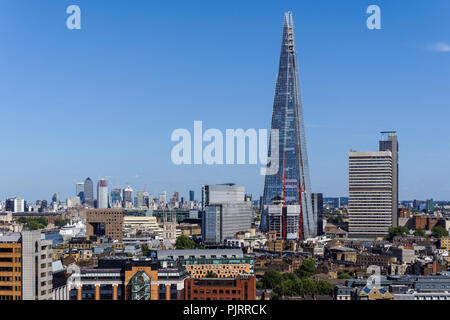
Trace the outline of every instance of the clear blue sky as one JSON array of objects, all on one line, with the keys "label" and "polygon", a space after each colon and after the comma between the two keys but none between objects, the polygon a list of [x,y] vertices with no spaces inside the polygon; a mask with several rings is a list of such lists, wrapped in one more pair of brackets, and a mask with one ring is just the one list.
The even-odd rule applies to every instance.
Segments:
[{"label": "clear blue sky", "polygon": [[[260,165],[230,166],[174,166],[170,160],[171,134],[176,127],[192,130],[193,120],[202,120],[205,128],[269,128],[270,124],[284,12],[290,10],[294,13],[309,157],[313,192],[323,192],[325,196],[347,196],[348,150],[377,150],[380,130],[397,130],[400,144],[400,199],[450,199],[450,51],[450,0],[412,1],[349,0],[341,1],[236,1],[44,0],[0,0],[0,91],[2,158],[0,169],[0,199],[18,195],[30,201],[50,198],[55,191],[64,199],[75,194],[75,182],[90,176],[95,182],[105,176],[112,187],[130,184],[136,189],[146,188],[154,195],[165,190],[171,195],[176,189],[186,198],[189,189],[195,190],[197,199],[202,184],[233,182],[243,186],[257,198],[263,191],[263,177],[258,174]],[[382,12],[382,30],[371,31],[366,28],[366,8],[371,4],[380,5]],[[82,12],[82,29],[70,31],[66,27],[66,7],[72,4],[80,5]]]}]

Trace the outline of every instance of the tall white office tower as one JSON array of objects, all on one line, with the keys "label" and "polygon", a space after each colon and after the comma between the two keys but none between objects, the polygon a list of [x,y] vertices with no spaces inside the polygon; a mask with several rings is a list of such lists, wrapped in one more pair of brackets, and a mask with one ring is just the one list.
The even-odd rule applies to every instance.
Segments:
[{"label": "tall white office tower", "polygon": [[105,209],[108,208],[108,188],[107,181],[104,179],[100,179],[97,185],[97,208],[101,209]]},{"label": "tall white office tower", "polygon": [[349,232],[351,237],[360,238],[370,238],[383,237],[388,235],[389,228],[393,225],[392,211],[393,185],[393,162],[392,151],[387,151],[365,152],[349,152],[349,203],[348,207],[349,217]]}]

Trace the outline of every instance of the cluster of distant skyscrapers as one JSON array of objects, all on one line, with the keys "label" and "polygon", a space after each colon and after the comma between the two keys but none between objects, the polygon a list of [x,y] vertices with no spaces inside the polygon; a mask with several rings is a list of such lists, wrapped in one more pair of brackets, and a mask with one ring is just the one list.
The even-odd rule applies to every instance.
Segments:
[{"label": "cluster of distant skyscrapers", "polygon": [[[117,188],[112,189],[109,194],[108,183],[105,179],[100,179],[97,184],[97,196],[95,200],[94,193],[93,181],[88,177],[85,181],[76,183],[76,196],[68,199],[68,206],[70,207],[76,205],[79,200],[80,204],[101,209],[112,208],[150,208],[155,199],[153,199],[152,195],[145,191],[136,191],[136,195],[133,197],[134,190],[129,186],[123,189]],[[179,198],[179,193],[175,192],[169,202],[174,204],[179,202],[184,203],[184,197]],[[167,204],[167,195],[165,191],[156,199],[159,204]],[[189,201],[194,203],[194,191],[190,190],[189,193]]]}]

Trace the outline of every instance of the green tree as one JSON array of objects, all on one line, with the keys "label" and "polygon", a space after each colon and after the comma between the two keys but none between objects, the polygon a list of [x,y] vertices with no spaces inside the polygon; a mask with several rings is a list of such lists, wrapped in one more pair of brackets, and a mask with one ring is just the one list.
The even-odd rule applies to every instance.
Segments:
[{"label": "green tree", "polygon": [[277,293],[273,292],[271,296],[271,300],[280,300],[280,297]]},{"label": "green tree", "polygon": [[71,221],[68,219],[56,219],[54,225],[57,227],[62,227],[68,224]]},{"label": "green tree", "polygon": [[32,220],[31,220],[27,222],[26,222],[24,226],[24,229],[31,230],[37,230],[39,229],[39,225],[36,221]]},{"label": "green tree", "polygon": [[308,259],[303,260],[302,264],[299,268],[297,272],[300,278],[307,278],[315,274],[316,272],[316,264],[315,259],[311,258],[306,258]]},{"label": "green tree", "polygon": [[39,223],[37,219],[29,219],[27,223],[24,226],[25,229],[30,230],[36,230],[43,229],[47,226],[40,223]]},{"label": "green tree", "polygon": [[332,295],[333,293],[333,285],[328,282],[323,280],[319,280],[317,283],[317,291],[319,295]]},{"label": "green tree", "polygon": [[330,216],[327,220],[328,223],[335,224],[339,224],[343,222],[343,220],[342,216],[338,215],[334,216]]},{"label": "green tree", "polygon": [[293,279],[285,280],[281,283],[284,285],[285,289],[285,294],[290,296],[294,296],[297,294],[296,289],[297,289],[296,282],[296,281],[299,280],[296,276],[297,279],[291,280]]},{"label": "green tree", "polygon": [[28,221],[29,220],[25,217],[19,217],[18,222],[24,224],[26,224]]},{"label": "green tree", "polygon": [[294,281],[298,279],[298,276],[296,274],[288,272],[284,273],[282,273],[282,280],[285,281]]},{"label": "green tree", "polygon": [[48,219],[44,217],[38,217],[37,220],[38,223],[44,225],[46,227],[48,224]]},{"label": "green tree", "polygon": [[279,272],[275,270],[267,270],[264,274],[262,278],[262,281],[264,288],[269,289],[273,289],[282,282],[283,278],[280,272]]},{"label": "green tree", "polygon": [[142,252],[143,256],[148,256],[149,252],[149,248],[147,244],[142,244],[141,247]]},{"label": "green tree", "polygon": [[409,230],[407,227],[403,226],[400,226],[396,227],[391,227],[389,230],[389,239],[393,239],[395,236],[399,236],[405,234],[409,234]]},{"label": "green tree", "polygon": [[426,235],[425,230],[421,228],[416,228],[414,232],[415,237],[416,236],[425,237]]},{"label": "green tree", "polygon": [[307,278],[306,279],[302,279],[302,286],[303,290],[302,294],[303,296],[308,295],[317,295],[318,293],[317,282],[314,280]]},{"label": "green tree", "polygon": [[439,238],[448,236],[449,234],[447,230],[444,227],[440,226],[435,226],[432,230],[432,234],[435,238]]},{"label": "green tree", "polygon": [[353,279],[353,275],[352,277],[349,273],[344,272],[338,275],[338,279]]},{"label": "green tree", "polygon": [[[273,293],[279,297],[284,296],[294,296],[319,295],[332,295],[333,291],[333,285],[324,280],[317,281],[307,278],[300,279],[298,276],[293,273],[286,273],[280,274],[279,272],[272,270],[266,271],[265,278],[266,282],[271,281],[269,285],[273,286]],[[264,285],[263,287],[268,288],[268,285]],[[264,276],[263,279],[264,282]]]},{"label": "green tree", "polygon": [[182,235],[178,237],[175,244],[176,249],[194,249],[195,247],[195,242],[184,235]]},{"label": "green tree", "polygon": [[294,281],[287,279],[284,280],[274,288],[274,292],[281,296],[292,296],[296,294],[295,290]]},{"label": "green tree", "polygon": [[43,229],[48,225],[48,221],[46,217],[32,218],[20,217],[18,220],[18,222],[24,224],[24,228],[27,230],[34,230]]},{"label": "green tree", "polygon": [[293,282],[293,287],[296,295],[303,295],[304,290],[303,285],[303,280],[298,278]]}]

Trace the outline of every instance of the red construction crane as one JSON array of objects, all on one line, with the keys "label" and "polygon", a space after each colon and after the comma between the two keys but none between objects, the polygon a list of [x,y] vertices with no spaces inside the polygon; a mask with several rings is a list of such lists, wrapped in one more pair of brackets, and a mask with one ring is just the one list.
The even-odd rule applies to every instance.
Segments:
[{"label": "red construction crane", "polygon": [[[286,194],[286,184],[294,187],[298,190],[299,194],[299,233],[298,240],[303,242],[303,233],[302,231],[303,227],[302,204],[302,194],[305,188],[303,180],[301,188],[294,184],[286,182],[286,152],[284,153],[283,174],[282,178],[278,173],[273,171],[273,174],[283,181],[283,193],[282,197],[283,201],[282,214],[282,239],[286,241],[287,233],[287,217]],[[267,170],[271,170],[268,167]]]},{"label": "red construction crane", "polygon": [[283,240],[287,240],[287,215],[286,196],[286,152],[284,153],[283,182],[283,197],[282,216],[282,238]]}]

